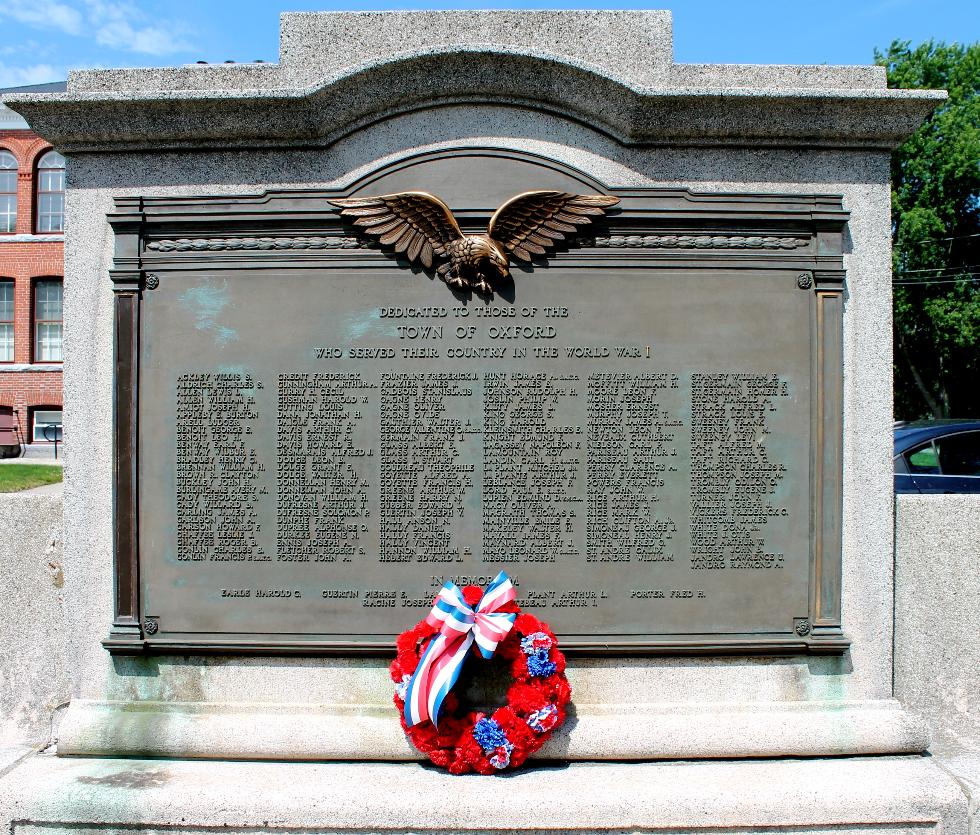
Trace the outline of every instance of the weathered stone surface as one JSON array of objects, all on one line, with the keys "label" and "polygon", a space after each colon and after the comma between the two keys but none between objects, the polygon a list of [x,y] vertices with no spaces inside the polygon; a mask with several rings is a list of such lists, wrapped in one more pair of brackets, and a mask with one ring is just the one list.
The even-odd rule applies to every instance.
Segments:
[{"label": "weathered stone surface", "polygon": [[124,91],[269,90],[311,86],[374,61],[469,47],[477,49],[493,46],[503,51],[556,58],[600,70],[612,76],[646,84],[669,84],[677,87],[873,89],[886,87],[885,70],[879,66],[674,64],[672,60],[672,14],[668,11],[469,11],[450,10],[430,12],[387,12],[285,13],[281,18],[280,64],[187,65],[174,68],[154,68],[75,70],[69,76],[73,93],[99,93]]},{"label": "weathered stone surface", "polygon": [[309,79],[326,78],[364,64],[404,56],[491,46],[502,51],[554,57],[566,62],[597,68],[609,75],[655,83],[672,65],[672,17],[670,11],[597,11],[587,10],[549,11],[471,11],[449,10],[424,12],[296,13],[282,15],[281,26],[280,59],[283,75],[298,85],[309,83]]},{"label": "weathered stone surface", "polygon": [[505,782],[481,777],[459,778],[415,764],[307,764],[65,759],[35,755],[0,782],[0,826],[17,819],[15,834],[55,833],[80,831],[108,833],[163,828],[172,833],[253,829],[262,833],[288,827],[311,831],[410,831],[457,832],[469,830],[512,832],[529,830],[594,832],[654,830],[667,833],[692,831],[777,832],[919,833],[933,831],[947,835],[968,835],[968,802],[956,781],[927,759],[917,757],[835,760],[696,763],[592,764],[533,768],[509,776]]},{"label": "weathered stone surface", "polygon": [[35,751],[35,747],[24,745],[5,745],[0,745],[0,780],[4,775],[15,767],[17,763],[31,754]]},{"label": "weathered stone surface", "polygon": [[[539,753],[539,759],[604,760],[684,759],[706,758],[855,755],[923,751],[930,742],[924,724],[905,713],[897,703],[796,702],[780,705],[576,704],[573,715]],[[400,760],[423,759],[406,740],[392,706],[265,705],[252,703],[98,702],[75,700],[59,731],[58,753],[72,755],[181,756],[237,759],[362,760]]]},{"label": "weathered stone surface", "polygon": [[0,574],[3,578],[3,602],[0,606],[0,746],[31,745],[47,741],[50,737],[52,715],[56,707],[68,702],[72,677],[70,654],[71,641],[67,631],[64,610],[66,583],[62,549],[62,503],[59,495],[0,494]]},{"label": "weathered stone surface", "polygon": [[976,637],[980,595],[980,558],[977,544],[980,539],[980,495],[902,495],[897,497],[896,522],[896,578],[895,695],[909,708],[922,714],[931,723],[941,748],[966,748],[980,753],[980,644]]},{"label": "weathered stone surface", "polygon": [[361,125],[425,108],[438,89],[440,102],[501,103],[541,108],[600,127],[626,144],[723,145],[736,139],[741,146],[781,144],[805,147],[894,147],[945,95],[938,91],[887,89],[881,67],[774,67],[672,64],[671,18],[668,11],[440,11],[400,13],[295,14],[283,16],[281,65],[190,66],[165,70],[98,70],[71,74],[68,94],[9,96],[9,104],[62,150],[198,147],[328,146]]},{"label": "weathered stone surface", "polygon": [[974,749],[955,753],[941,754],[935,758],[936,763],[959,783],[961,789],[968,799],[970,820],[970,835],[980,832],[980,751]]}]

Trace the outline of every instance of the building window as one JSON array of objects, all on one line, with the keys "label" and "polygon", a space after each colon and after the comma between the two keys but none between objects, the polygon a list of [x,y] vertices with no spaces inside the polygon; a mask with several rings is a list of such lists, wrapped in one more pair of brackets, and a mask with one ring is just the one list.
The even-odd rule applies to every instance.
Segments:
[{"label": "building window", "polygon": [[17,204],[17,175],[18,167],[15,157],[8,151],[0,149],[0,233],[14,233],[16,226]]},{"label": "building window", "polygon": [[62,316],[63,285],[61,280],[40,280],[35,283],[34,325],[35,329],[34,362],[61,362],[63,358],[62,351]]},{"label": "building window", "polygon": [[0,362],[14,362],[14,282],[9,280],[0,280]]},{"label": "building window", "polygon": [[33,413],[32,428],[32,442],[53,442],[62,440],[62,411],[53,409],[35,409]]},{"label": "building window", "polygon": [[37,191],[36,232],[41,233],[60,232],[64,229],[65,160],[62,155],[54,151],[48,151],[40,160],[37,167]]}]

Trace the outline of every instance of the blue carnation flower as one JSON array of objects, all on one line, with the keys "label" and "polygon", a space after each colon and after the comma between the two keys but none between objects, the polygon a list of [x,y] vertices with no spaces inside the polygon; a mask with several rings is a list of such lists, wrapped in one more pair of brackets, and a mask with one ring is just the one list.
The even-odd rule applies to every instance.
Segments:
[{"label": "blue carnation flower", "polygon": [[546,677],[554,673],[556,669],[556,664],[549,660],[549,649],[540,649],[528,656],[527,664],[528,671],[531,676]]},{"label": "blue carnation flower", "polygon": [[500,747],[508,744],[508,740],[504,731],[494,720],[487,718],[482,718],[475,725],[472,732],[474,737],[478,743],[485,752],[490,752]]}]

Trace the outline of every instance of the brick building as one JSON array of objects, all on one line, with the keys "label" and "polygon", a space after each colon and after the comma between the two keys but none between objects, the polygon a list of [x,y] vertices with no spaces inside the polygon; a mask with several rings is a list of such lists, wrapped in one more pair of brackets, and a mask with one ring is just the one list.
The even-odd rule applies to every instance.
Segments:
[{"label": "brick building", "polygon": [[[47,453],[56,437],[60,440],[62,417],[62,307],[64,250],[63,237],[65,161],[45,140],[33,133],[19,115],[0,104],[0,457],[28,453],[32,455]],[[42,92],[64,90],[63,83],[11,89]]]}]

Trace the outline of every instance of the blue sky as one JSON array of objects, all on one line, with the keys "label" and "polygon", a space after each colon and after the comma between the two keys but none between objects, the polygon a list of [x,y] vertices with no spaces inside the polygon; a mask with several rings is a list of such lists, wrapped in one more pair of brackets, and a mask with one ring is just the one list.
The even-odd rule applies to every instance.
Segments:
[{"label": "blue sky", "polygon": [[[164,66],[194,62],[278,60],[278,16],[281,11],[446,8],[557,8],[556,2],[418,2],[279,2],[256,0],[165,0],[0,0],[0,88],[65,79],[68,69],[93,67]],[[787,0],[678,0],[646,6],[672,9],[676,62],[792,63],[870,64],[875,47],[886,47],[894,38],[919,42],[931,38],[968,44],[980,40],[980,4],[975,0],[825,0],[812,4]],[[561,3],[561,8],[637,8],[636,2]]]}]

